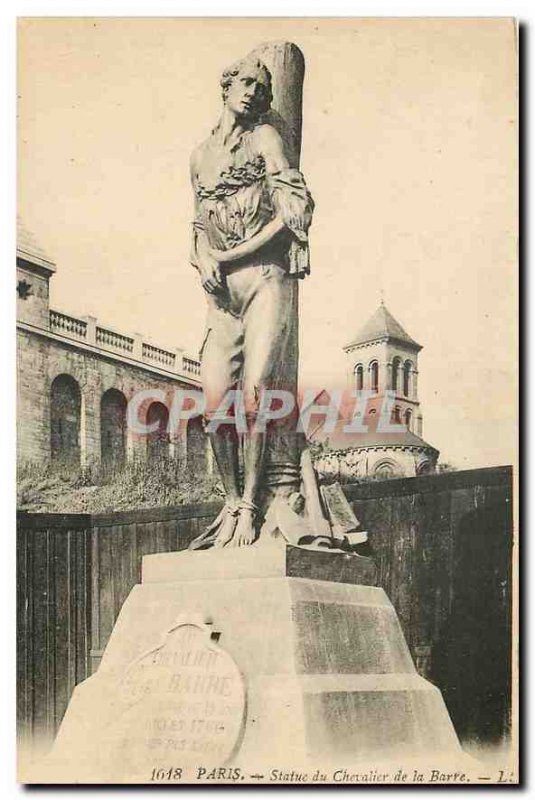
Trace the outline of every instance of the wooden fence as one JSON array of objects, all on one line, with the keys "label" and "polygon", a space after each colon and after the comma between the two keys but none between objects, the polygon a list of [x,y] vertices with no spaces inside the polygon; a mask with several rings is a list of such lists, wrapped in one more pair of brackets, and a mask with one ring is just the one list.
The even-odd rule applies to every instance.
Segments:
[{"label": "wooden fence", "polygon": [[[345,491],[364,527],[370,532],[382,584],[394,603],[419,671],[441,688],[458,733],[464,741],[494,742],[508,736],[510,724],[511,669],[511,619],[512,469],[504,467],[349,486]],[[34,737],[51,740],[61,721],[74,685],[95,671],[122,604],[141,576],[141,560],[144,554],[184,549],[219,509],[217,503],[97,515],[18,514],[18,714],[20,735],[28,742]]]},{"label": "wooden fence", "polygon": [[92,625],[90,659],[92,673],[97,668],[119,612],[133,586],[141,581],[141,564],[143,556],[151,553],[176,551],[186,549],[189,544],[218,512],[220,505],[212,503],[199,505],[136,511],[92,516]]},{"label": "wooden fence", "polygon": [[457,731],[464,741],[498,742],[509,735],[511,702],[512,556],[512,470],[508,466],[368,484],[348,488],[347,494],[364,528],[370,532],[379,568],[380,582],[394,604],[419,672],[440,687]]},{"label": "wooden fence", "polygon": [[91,625],[91,571],[90,520],[87,515],[18,514],[17,539],[17,731],[25,747],[36,737],[45,741],[53,737],[63,716],[74,686],[89,675],[89,656]]}]

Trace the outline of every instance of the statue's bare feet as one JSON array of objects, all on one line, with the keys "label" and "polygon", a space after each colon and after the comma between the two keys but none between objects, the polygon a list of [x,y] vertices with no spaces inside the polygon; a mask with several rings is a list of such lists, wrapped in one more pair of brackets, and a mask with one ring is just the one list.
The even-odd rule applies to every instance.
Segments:
[{"label": "statue's bare feet", "polygon": [[220,548],[229,544],[233,538],[238,519],[237,514],[226,508],[226,512],[220,526],[216,537],[214,541],[213,547]]},{"label": "statue's bare feet", "polygon": [[241,507],[238,520],[232,539],[228,546],[237,547],[251,545],[255,541],[256,535],[254,524],[255,512],[250,509]]}]

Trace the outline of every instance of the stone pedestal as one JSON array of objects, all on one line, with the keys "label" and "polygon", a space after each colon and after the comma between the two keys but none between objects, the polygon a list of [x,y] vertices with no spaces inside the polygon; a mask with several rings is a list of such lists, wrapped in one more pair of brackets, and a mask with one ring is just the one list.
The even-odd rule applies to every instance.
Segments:
[{"label": "stone pedestal", "polygon": [[[103,767],[107,760],[98,753],[99,742],[111,743],[105,732],[112,723],[106,716],[114,691],[136,663],[151,669],[149,658],[180,622],[194,621],[214,631],[220,647],[234,662],[243,679],[246,707],[230,765],[239,765],[245,773],[264,768],[324,767],[372,759],[461,751],[439,690],[417,674],[394,609],[383,590],[374,586],[373,563],[353,554],[326,553],[291,547],[279,540],[268,546],[151,555],[143,559],[143,583],[134,587],[122,608],[97,673],[76,688],[51,756],[65,765],[74,757],[79,781],[82,768],[95,781],[149,780],[148,769],[137,775],[129,774],[120,763]],[[168,765],[184,766],[175,736],[170,735]],[[208,762],[201,751],[190,763],[192,769]],[[155,701],[164,687],[156,682],[151,691]],[[147,738],[153,721],[149,707],[146,718]],[[120,720],[113,714],[114,730],[120,730]]]}]

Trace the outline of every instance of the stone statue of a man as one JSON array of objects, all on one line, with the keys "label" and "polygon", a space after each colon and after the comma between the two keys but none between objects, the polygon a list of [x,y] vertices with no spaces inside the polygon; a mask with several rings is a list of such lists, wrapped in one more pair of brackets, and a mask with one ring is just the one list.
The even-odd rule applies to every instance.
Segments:
[{"label": "stone statue of a man", "polygon": [[[221,117],[209,137],[192,153],[191,173],[196,213],[191,261],[200,274],[208,303],[207,330],[201,356],[201,378],[206,404],[205,416],[211,443],[227,499],[222,512],[208,530],[191,545],[195,548],[250,545],[255,541],[259,496],[266,453],[266,433],[256,425],[262,391],[276,387],[295,391],[296,345],[296,279],[309,273],[308,231],[314,206],[300,171],[290,166],[281,135],[264,120],[272,102],[271,73],[254,54],[225,69],[221,79],[223,106]],[[243,436],[244,471],[242,491],[239,473],[239,439],[231,410],[218,419],[228,393],[241,388],[247,429]]]}]

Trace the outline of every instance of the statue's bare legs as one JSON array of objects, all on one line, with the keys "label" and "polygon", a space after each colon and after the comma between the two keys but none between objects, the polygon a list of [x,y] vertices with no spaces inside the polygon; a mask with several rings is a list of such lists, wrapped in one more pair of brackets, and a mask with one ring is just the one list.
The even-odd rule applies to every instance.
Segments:
[{"label": "statue's bare legs", "polygon": [[213,547],[224,547],[232,540],[238,517],[238,505],[240,501],[239,477],[238,440],[234,425],[219,426],[217,431],[210,434],[211,445],[224,486],[226,498],[226,513],[220,527]]},{"label": "statue's bare legs", "polygon": [[256,538],[255,523],[255,517],[257,508],[256,503],[262,475],[265,449],[265,433],[254,432],[250,429],[248,433],[244,435],[244,489],[242,498],[239,505],[239,514],[237,523],[229,546],[244,546],[252,544]]},{"label": "statue's bare legs", "polygon": [[210,434],[211,445],[224,485],[226,503],[222,513],[216,521],[219,526],[213,546],[220,548],[227,546],[244,546],[252,544],[256,539],[255,518],[257,509],[256,500],[260,486],[265,449],[265,433],[253,432],[252,426],[244,437],[244,493],[240,498],[239,478],[239,446],[237,433],[232,425],[227,425]]}]

